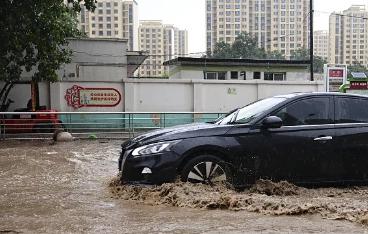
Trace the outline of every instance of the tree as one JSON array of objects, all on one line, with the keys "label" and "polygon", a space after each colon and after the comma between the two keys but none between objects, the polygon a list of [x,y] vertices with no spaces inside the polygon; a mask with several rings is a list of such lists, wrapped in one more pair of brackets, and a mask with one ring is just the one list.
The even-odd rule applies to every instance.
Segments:
[{"label": "tree", "polygon": [[351,72],[361,72],[368,73],[368,69],[359,62],[357,61],[355,61],[352,65],[348,66],[348,70]]},{"label": "tree", "polygon": [[208,54],[208,57],[219,58],[234,58],[233,52],[232,50],[232,46],[230,44],[223,42],[218,42],[220,43],[216,43],[213,53],[213,55]]},{"label": "tree", "polygon": [[268,53],[267,54],[267,58],[270,59],[284,60],[285,58],[285,57],[281,52],[277,51],[272,51]]},{"label": "tree", "polygon": [[[0,26],[1,30],[0,37],[0,81],[5,81],[7,87],[12,87],[12,84],[20,79],[22,72],[27,71],[27,72],[34,71],[32,74],[32,81],[36,82],[43,81],[49,81],[53,82],[58,80],[56,72],[62,64],[70,62],[71,52],[66,46],[68,45],[67,38],[82,36],[77,26],[77,14],[81,9],[80,5],[82,0],[67,0],[65,5],[64,0],[3,0],[0,5]],[[83,0],[85,6],[88,10],[95,10],[95,0]],[[3,105],[7,96],[3,97],[7,91],[3,91],[0,100],[3,98]]]},{"label": "tree", "polygon": [[314,72],[319,73],[323,73],[324,71],[324,64],[326,64],[329,62],[326,59],[319,56],[314,56],[313,66],[314,68]]},{"label": "tree", "polygon": [[284,59],[284,56],[280,52],[274,51],[268,53],[264,49],[259,47],[256,39],[246,32],[242,32],[242,33],[238,35],[233,44],[230,44],[223,42],[216,43],[213,54],[207,53],[207,57],[218,58],[240,58],[259,59],[263,59],[267,58],[272,59]]},{"label": "tree", "polygon": [[238,35],[233,44],[229,44],[225,42],[222,42],[216,43],[212,56],[208,54],[208,57],[219,58],[254,58],[252,59],[262,58],[266,55],[263,49],[258,47],[258,45],[256,39],[254,38],[249,34],[245,32],[242,32],[242,33]]},{"label": "tree", "polygon": [[292,60],[309,60],[310,57],[309,50],[305,48],[300,48],[296,50],[295,50],[291,53],[290,58]]},{"label": "tree", "polygon": [[239,58],[250,58],[254,59],[261,58],[265,58],[266,54],[265,50],[263,48],[259,48],[258,45],[257,40],[249,34],[245,32],[241,32],[237,37],[232,45],[232,51],[234,55],[234,57]]},{"label": "tree", "polygon": [[[291,53],[291,55],[290,59],[293,60],[309,60],[310,58],[309,50],[305,48],[301,48]],[[325,64],[327,63],[327,60],[319,56],[313,56],[314,61],[313,62],[314,72],[319,73],[323,73],[324,65]]]}]

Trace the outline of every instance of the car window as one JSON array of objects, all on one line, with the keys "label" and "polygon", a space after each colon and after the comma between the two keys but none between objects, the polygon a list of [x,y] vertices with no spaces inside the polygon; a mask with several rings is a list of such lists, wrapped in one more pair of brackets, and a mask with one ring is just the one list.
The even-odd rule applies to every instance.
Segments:
[{"label": "car window", "polygon": [[239,124],[245,124],[250,122],[261,115],[268,111],[273,107],[277,105],[286,100],[285,98],[275,97],[271,98],[269,98],[261,100],[245,107],[240,109],[237,113],[234,123]]},{"label": "car window", "polygon": [[329,124],[333,122],[329,115],[329,97],[314,97],[316,98],[303,99],[286,106],[277,112],[275,115],[279,117],[283,120],[283,125],[285,126],[308,125]]},{"label": "car window", "polygon": [[336,123],[364,123],[368,122],[368,99],[352,98],[337,97],[336,100]]},{"label": "car window", "polygon": [[228,123],[237,124],[246,124],[267,111],[271,108],[277,105],[286,100],[286,98],[280,97],[271,97],[273,98],[268,98],[257,101],[239,109],[237,109],[233,112],[227,115],[223,118],[217,121],[216,124],[223,125],[230,124]]}]

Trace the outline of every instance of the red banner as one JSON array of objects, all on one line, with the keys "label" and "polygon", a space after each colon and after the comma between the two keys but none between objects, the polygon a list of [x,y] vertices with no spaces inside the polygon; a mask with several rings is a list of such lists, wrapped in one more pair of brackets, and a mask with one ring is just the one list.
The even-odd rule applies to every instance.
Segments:
[{"label": "red banner", "polygon": [[357,90],[364,90],[368,89],[368,83],[364,81],[360,82],[351,82],[350,85],[350,89]]},{"label": "red banner", "polygon": [[344,76],[344,70],[342,69],[330,69],[329,72],[329,77],[332,78],[343,78]]},{"label": "red banner", "polygon": [[118,105],[121,101],[121,95],[119,91],[113,88],[85,88],[75,85],[73,87],[66,90],[65,100],[67,101],[67,105],[72,107],[76,109],[83,107],[113,107]]}]

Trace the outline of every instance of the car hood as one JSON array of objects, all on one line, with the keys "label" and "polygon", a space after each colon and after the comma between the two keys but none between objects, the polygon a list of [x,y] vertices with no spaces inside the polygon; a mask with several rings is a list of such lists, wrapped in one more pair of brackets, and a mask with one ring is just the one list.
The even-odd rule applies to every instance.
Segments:
[{"label": "car hood", "polygon": [[219,125],[207,123],[195,123],[193,124],[189,124],[176,126],[157,130],[151,131],[147,133],[138,136],[132,139],[132,143],[144,144],[162,141],[175,140],[186,138],[199,137],[209,136],[222,135],[226,133],[232,126],[226,125]]}]

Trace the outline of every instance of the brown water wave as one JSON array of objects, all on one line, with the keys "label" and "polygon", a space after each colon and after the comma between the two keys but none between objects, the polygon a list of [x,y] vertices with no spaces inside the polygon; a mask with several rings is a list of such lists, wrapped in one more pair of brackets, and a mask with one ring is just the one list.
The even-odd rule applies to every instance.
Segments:
[{"label": "brown water wave", "polygon": [[234,211],[241,211],[241,210],[276,216],[285,215],[319,214],[326,219],[345,220],[362,224],[368,225],[368,187],[357,188],[357,187],[340,189],[338,188],[331,188],[309,189],[298,187],[285,181],[276,183],[266,180],[261,180],[248,190],[239,192],[226,188],[226,186],[216,186],[212,187],[207,185],[184,183],[180,182],[158,186],[121,185],[118,178],[114,178],[110,183],[109,188],[114,198],[126,200],[131,200],[151,205],[166,205],[170,206],[203,209],[222,209]]}]

